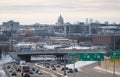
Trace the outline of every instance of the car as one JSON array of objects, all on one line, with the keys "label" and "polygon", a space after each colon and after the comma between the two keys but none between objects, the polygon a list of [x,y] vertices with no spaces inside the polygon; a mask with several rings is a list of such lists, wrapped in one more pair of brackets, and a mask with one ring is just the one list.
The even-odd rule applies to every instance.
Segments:
[{"label": "car", "polygon": [[52,70],[56,70],[56,68],[54,67],[52,67]]},{"label": "car", "polygon": [[9,64],[7,67],[7,69],[10,69],[11,68]]},{"label": "car", "polygon": [[30,75],[28,74],[26,74],[22,77],[30,77]]},{"label": "car", "polygon": [[54,67],[53,63],[51,66],[52,67]]},{"label": "car", "polygon": [[12,72],[11,75],[12,76],[16,76],[17,75],[16,72]]},{"label": "car", "polygon": [[49,65],[45,65],[46,68],[49,68]]},{"label": "car", "polygon": [[58,65],[57,63],[56,67],[60,67],[59,63]]},{"label": "car", "polygon": [[33,71],[28,72],[31,74],[34,74]]},{"label": "car", "polygon": [[43,72],[42,71],[38,71],[38,74],[43,74]]},{"label": "car", "polygon": [[32,71],[36,71],[35,70],[34,66],[33,68],[31,68]]},{"label": "car", "polygon": [[68,69],[68,73],[73,73],[73,70],[72,69]]},{"label": "car", "polygon": [[9,70],[10,74],[13,70]]},{"label": "car", "polygon": [[[60,70],[63,71],[64,71],[64,67]],[[66,67],[66,70],[68,70],[68,67]]]},{"label": "car", "polygon": [[78,72],[78,69],[76,68],[73,70],[76,72]]},{"label": "car", "polygon": [[39,71],[40,70],[36,70],[35,73],[38,73]]},{"label": "car", "polygon": [[45,65],[49,65],[49,63],[45,63]]},{"label": "car", "polygon": [[60,65],[64,65],[63,61],[62,63],[61,61]]},{"label": "car", "polygon": [[19,68],[15,71],[20,72],[21,72],[21,69]]}]

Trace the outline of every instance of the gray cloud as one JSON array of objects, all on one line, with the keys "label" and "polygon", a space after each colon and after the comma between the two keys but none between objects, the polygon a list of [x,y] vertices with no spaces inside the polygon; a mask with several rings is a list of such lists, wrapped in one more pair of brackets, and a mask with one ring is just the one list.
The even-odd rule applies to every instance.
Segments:
[{"label": "gray cloud", "polygon": [[[94,16],[94,17],[96,16],[97,17],[101,15],[98,14],[105,14],[101,16],[113,16],[112,17],[116,15],[117,17],[119,12],[120,14],[120,4],[119,6],[120,0],[2,0],[4,1],[0,1],[0,12],[5,15],[6,14],[17,14],[22,15],[24,14],[29,15],[27,14],[31,15],[35,14],[37,15],[45,13],[47,14],[47,13],[51,14],[60,13],[65,13],[65,15],[74,16],[71,14],[77,13],[82,16],[87,13],[88,14],[87,16],[95,15]],[[78,17],[80,17],[79,15]]]},{"label": "gray cloud", "polygon": [[56,0],[58,1],[51,0],[54,1],[53,3],[48,1],[48,4],[46,0],[46,2],[37,1],[39,2],[33,2],[33,4],[29,3],[29,2],[25,4],[26,3],[22,4],[12,4],[4,5],[0,5],[0,9],[5,10],[27,10],[25,9],[32,10],[40,10],[45,9],[43,10],[52,9],[56,9],[54,10],[59,9],[68,9],[75,10],[73,9],[77,10],[75,9],[79,10],[77,9],[82,10],[80,9],[89,10],[98,10],[96,9],[101,10],[118,10],[120,7],[119,2],[120,2],[119,0],[113,1],[115,0],[82,0],[84,1],[80,0],[77,0],[73,1],[75,0],[71,0],[67,1],[69,0],[64,1]]}]

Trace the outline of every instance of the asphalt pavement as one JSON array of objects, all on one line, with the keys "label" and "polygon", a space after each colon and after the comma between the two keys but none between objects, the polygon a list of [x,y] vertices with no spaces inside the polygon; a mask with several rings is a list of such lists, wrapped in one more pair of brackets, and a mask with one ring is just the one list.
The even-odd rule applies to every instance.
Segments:
[{"label": "asphalt pavement", "polygon": [[[68,73],[67,71],[67,76],[70,77],[113,77],[113,74],[109,72],[106,71],[108,70],[105,71],[93,68],[99,65],[97,64],[99,63],[95,63],[81,68],[79,68],[79,72],[74,72],[76,73],[72,72],[74,73]],[[62,69],[61,68],[57,68],[57,71],[62,74],[65,72],[60,70]],[[120,75],[117,75],[116,73],[116,77],[120,77]]]}]

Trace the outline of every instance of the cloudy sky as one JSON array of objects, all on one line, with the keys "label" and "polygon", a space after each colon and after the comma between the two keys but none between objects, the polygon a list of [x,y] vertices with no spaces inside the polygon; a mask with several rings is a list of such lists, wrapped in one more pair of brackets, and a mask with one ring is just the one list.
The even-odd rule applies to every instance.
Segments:
[{"label": "cloudy sky", "polygon": [[120,23],[120,0],[0,0],[0,23],[3,23],[1,22],[11,20],[18,21],[22,24],[32,24],[36,23],[49,24],[54,24],[58,21],[57,20],[58,17],[61,13],[64,18],[65,22],[69,22],[74,23],[80,21],[85,21],[86,18],[93,18],[95,20],[99,20],[101,22],[108,21],[112,23],[113,22],[115,22]]}]

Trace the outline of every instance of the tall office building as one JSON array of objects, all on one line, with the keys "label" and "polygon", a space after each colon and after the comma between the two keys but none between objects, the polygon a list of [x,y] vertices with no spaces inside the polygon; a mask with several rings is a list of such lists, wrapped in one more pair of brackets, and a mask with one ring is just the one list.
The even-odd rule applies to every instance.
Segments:
[{"label": "tall office building", "polygon": [[85,22],[85,23],[87,26],[89,22],[88,21],[88,17]]}]

